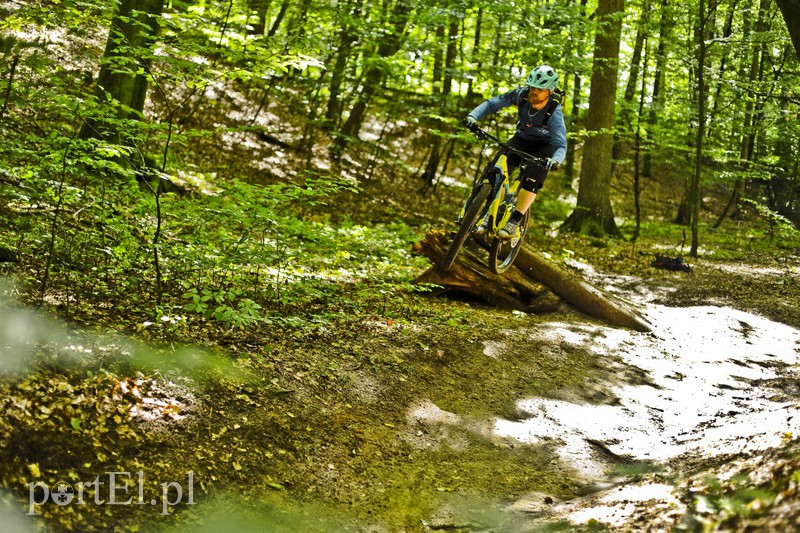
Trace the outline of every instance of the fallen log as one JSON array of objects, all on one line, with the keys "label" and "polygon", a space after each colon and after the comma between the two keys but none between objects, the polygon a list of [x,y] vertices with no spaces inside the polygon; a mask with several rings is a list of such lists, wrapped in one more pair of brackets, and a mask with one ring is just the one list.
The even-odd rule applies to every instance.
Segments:
[{"label": "fallen log", "polygon": [[439,231],[431,231],[415,250],[433,261],[433,266],[417,278],[416,283],[429,283],[441,286],[440,293],[455,291],[471,295],[491,305],[534,313],[554,310],[559,298],[581,312],[599,319],[611,325],[625,327],[639,331],[650,331],[648,324],[631,305],[603,292],[550,261],[527,245],[519,252],[513,266],[503,275],[494,275],[487,266],[485,251],[471,239],[465,245],[450,270],[446,272],[438,266],[447,251],[450,241],[445,234]]}]

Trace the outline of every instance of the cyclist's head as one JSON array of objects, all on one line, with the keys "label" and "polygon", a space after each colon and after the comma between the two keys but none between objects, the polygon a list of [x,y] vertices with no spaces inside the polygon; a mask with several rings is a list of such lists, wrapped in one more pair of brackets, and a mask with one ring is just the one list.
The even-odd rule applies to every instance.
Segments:
[{"label": "cyclist's head", "polygon": [[558,75],[554,69],[547,65],[541,65],[536,67],[531,71],[526,80],[526,83],[529,87],[541,89],[554,90],[558,84]]}]

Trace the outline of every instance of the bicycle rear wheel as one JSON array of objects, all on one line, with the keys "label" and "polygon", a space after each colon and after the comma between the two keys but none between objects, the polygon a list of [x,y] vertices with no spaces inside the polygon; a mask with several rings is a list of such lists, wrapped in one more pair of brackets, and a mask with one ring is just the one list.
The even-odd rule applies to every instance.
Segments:
[{"label": "bicycle rear wheel", "polygon": [[473,230],[491,190],[491,186],[488,182],[484,181],[476,191],[472,195],[464,215],[452,243],[440,265],[443,270],[448,271],[454,262],[459,252],[467,238]]},{"label": "bicycle rear wheel", "polygon": [[492,243],[490,252],[489,265],[492,272],[499,275],[505,272],[512,265],[522,246],[527,229],[530,211],[530,208],[525,214],[520,224],[520,237],[517,239],[507,239],[495,238]]}]

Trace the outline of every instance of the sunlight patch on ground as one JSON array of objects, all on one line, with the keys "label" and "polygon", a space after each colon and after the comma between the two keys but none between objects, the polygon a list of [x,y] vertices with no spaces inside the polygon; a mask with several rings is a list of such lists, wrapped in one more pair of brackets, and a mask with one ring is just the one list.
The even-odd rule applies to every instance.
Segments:
[{"label": "sunlight patch on ground", "polygon": [[[263,148],[263,143],[257,141],[254,136],[247,132],[235,131],[223,131],[221,135],[221,141],[228,150],[235,146],[241,148],[245,148],[251,151],[256,152],[262,148]],[[223,124],[217,124],[217,128],[224,128]]]},{"label": "sunlight patch on ground", "polygon": [[131,417],[153,422],[169,420],[179,421],[185,418],[186,414],[196,403],[193,393],[187,387],[179,385],[169,380],[161,380],[138,376],[134,378],[127,377],[117,380],[113,388],[112,396],[116,401],[125,402],[130,406],[130,413]]},{"label": "sunlight patch on ground", "polygon": [[715,264],[719,269],[728,272],[741,275],[751,276],[755,275],[764,277],[771,276],[791,278],[800,274],[800,268],[789,266],[785,268],[748,265],[726,264]]},{"label": "sunlight patch on ground", "polygon": [[496,359],[500,359],[507,348],[506,344],[504,342],[490,341],[484,341],[484,349],[483,353],[489,357]]},{"label": "sunlight patch on ground", "polygon": [[[664,461],[688,452],[710,455],[758,450],[780,445],[786,434],[800,432],[800,418],[795,403],[772,401],[776,391],[759,385],[759,381],[779,377],[781,369],[797,363],[800,334],[796,329],[744,312],[718,307],[670,308],[652,305],[646,314],[654,332],[642,333],[596,326],[553,323],[540,327],[546,342],[557,345],[565,343],[607,357],[605,364],[618,371],[620,382],[611,385],[610,391],[619,399],[613,406],[534,398],[523,400],[517,406],[531,417],[521,421],[496,420],[495,434],[528,443],[547,441],[560,443],[560,455],[565,462],[592,479],[603,470],[603,460],[593,459],[598,444],[614,454],[638,460]],[[640,369],[645,372],[635,384],[625,377],[631,369]]]},{"label": "sunlight patch on ground", "polygon": [[591,503],[584,500],[573,501],[555,507],[552,511],[566,517],[570,522],[577,524],[587,523],[591,520],[614,526],[620,526],[637,511],[638,506],[645,505],[650,508],[657,507],[662,511],[680,514],[684,513],[683,506],[673,494],[673,486],[659,483],[647,483],[643,485],[633,485],[618,487],[590,497]]}]

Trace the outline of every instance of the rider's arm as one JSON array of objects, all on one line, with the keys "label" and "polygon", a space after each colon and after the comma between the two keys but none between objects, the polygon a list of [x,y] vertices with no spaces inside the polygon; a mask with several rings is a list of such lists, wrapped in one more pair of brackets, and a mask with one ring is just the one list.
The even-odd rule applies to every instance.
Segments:
[{"label": "rider's arm", "polygon": [[559,104],[548,121],[550,128],[551,142],[554,149],[552,159],[556,160],[561,165],[566,157],[567,146],[566,129],[562,110]]},{"label": "rider's arm", "polygon": [[479,120],[500,110],[506,107],[517,104],[518,100],[518,93],[521,89],[515,89],[513,90],[498,96],[496,96],[485,101],[470,112],[469,115],[478,120]]}]

